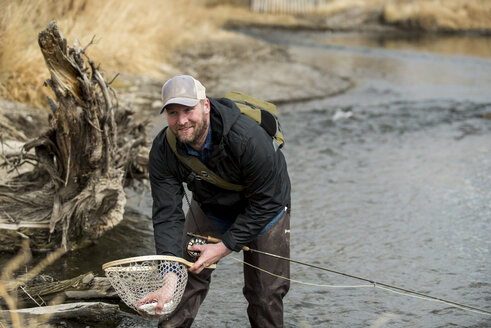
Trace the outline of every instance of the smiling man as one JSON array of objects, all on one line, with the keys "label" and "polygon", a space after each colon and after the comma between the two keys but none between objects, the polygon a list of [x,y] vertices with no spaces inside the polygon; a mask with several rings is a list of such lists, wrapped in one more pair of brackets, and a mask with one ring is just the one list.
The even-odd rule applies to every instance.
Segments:
[{"label": "smiling man", "polygon": [[[160,320],[160,327],[190,327],[208,291],[213,270],[202,270],[207,266],[215,263],[232,252],[239,252],[243,246],[289,257],[290,185],[286,162],[280,149],[274,146],[270,135],[253,120],[243,115],[234,103],[226,98],[207,98],[204,86],[199,81],[188,75],[173,76],[162,88],[163,107],[161,113],[165,112],[168,124],[154,139],[150,154],[149,167],[153,201],[153,222],[157,254],[178,256],[193,260],[190,256],[187,247],[188,241],[187,232],[194,232],[219,238],[223,241],[217,244],[193,245],[190,250],[199,251],[199,257],[189,271],[188,282],[182,300],[174,313]],[[248,266],[244,264],[244,284],[243,293],[249,303],[248,310],[249,319],[252,327],[281,327],[283,323],[283,298],[289,290],[289,282]],[[289,278],[289,261],[267,258],[256,253],[243,253],[246,262],[278,275]],[[242,186],[241,190],[231,190],[201,179],[200,174],[184,163],[183,158],[195,157],[212,172],[229,183]],[[157,314],[172,296],[158,291],[144,298],[144,302],[157,301]],[[185,183],[193,195],[190,209],[185,217],[182,208]]]},{"label": "smiling man", "polygon": [[207,98],[199,101],[198,105],[194,106],[187,106],[176,104],[169,104],[167,110],[167,117],[168,125],[171,130],[176,136],[180,142],[188,145],[200,153],[205,142],[209,127],[209,118],[210,104]]}]

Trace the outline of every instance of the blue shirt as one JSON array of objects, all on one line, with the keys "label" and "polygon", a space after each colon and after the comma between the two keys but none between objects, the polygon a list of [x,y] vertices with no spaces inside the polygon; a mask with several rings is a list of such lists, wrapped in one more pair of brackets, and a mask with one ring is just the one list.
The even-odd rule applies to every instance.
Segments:
[{"label": "blue shirt", "polygon": [[197,157],[205,166],[208,161],[212,147],[211,128],[211,124],[208,129],[208,133],[206,138],[205,143],[201,151],[201,154],[186,144],[185,144],[187,151],[188,154]]}]

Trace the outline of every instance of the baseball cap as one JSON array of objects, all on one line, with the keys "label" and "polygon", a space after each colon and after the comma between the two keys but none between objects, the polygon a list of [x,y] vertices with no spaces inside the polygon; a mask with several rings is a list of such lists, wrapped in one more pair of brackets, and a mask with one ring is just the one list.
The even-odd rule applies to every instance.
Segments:
[{"label": "baseball cap", "polygon": [[160,112],[161,114],[169,104],[178,104],[190,107],[196,106],[201,99],[206,99],[206,95],[205,88],[199,81],[188,75],[178,75],[168,80],[162,87],[162,96],[163,106]]}]

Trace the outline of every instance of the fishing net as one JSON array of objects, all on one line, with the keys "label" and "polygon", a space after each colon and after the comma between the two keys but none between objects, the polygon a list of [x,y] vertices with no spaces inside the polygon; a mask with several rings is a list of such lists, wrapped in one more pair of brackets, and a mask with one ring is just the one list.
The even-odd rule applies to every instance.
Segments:
[{"label": "fishing net", "polygon": [[164,306],[160,315],[166,315],[173,312],[181,300],[188,279],[187,266],[193,265],[182,258],[170,256],[157,255],[153,256],[145,256],[129,258],[110,262],[103,265],[103,269],[112,286],[125,304],[137,311],[145,312],[151,315],[155,315],[156,301],[150,300],[138,306],[138,302],[150,294],[157,291],[167,296],[169,300]]}]

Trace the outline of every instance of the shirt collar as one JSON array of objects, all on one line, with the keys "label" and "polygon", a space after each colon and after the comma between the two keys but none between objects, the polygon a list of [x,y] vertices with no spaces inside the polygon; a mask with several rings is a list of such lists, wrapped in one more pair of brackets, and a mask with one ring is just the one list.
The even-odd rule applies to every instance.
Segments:
[{"label": "shirt collar", "polygon": [[[209,151],[212,147],[211,129],[211,125],[210,123],[208,130],[207,136],[205,142],[205,143],[201,151],[201,155],[202,154],[206,151]],[[185,144],[186,148],[188,154],[191,155],[198,157],[200,157],[200,154],[195,150],[191,147],[189,145]]]}]

